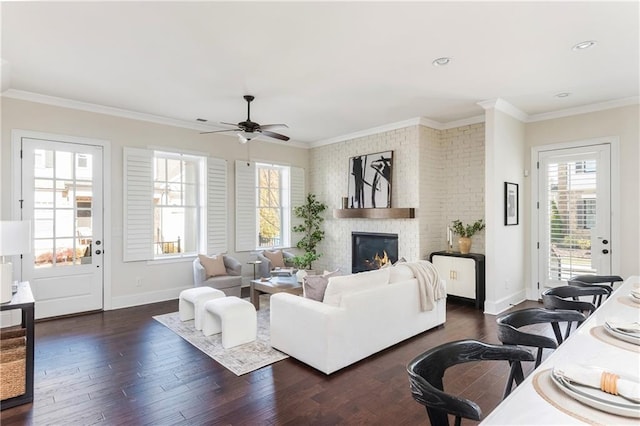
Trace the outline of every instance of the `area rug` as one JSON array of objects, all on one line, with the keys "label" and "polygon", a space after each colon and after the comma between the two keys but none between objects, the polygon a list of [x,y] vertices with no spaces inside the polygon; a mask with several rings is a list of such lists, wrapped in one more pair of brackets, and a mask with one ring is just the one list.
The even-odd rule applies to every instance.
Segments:
[{"label": "area rug", "polygon": [[287,358],[289,356],[270,347],[270,328],[269,324],[270,314],[268,297],[261,297],[260,310],[257,311],[257,337],[256,341],[227,349],[222,348],[221,334],[205,337],[201,331],[195,330],[193,320],[182,322],[179,318],[178,312],[155,316],[153,318],[231,371],[239,376]]}]

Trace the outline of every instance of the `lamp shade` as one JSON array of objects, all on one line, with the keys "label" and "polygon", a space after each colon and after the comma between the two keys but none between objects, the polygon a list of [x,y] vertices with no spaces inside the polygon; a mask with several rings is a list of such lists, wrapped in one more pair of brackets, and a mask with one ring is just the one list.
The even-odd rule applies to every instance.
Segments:
[{"label": "lamp shade", "polygon": [[30,253],[31,251],[31,221],[0,221],[0,256],[9,256]]}]

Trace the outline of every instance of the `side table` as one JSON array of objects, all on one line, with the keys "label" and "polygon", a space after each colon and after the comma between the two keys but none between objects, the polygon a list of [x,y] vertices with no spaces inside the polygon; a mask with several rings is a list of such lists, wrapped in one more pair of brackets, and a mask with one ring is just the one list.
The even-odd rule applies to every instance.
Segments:
[{"label": "side table", "polygon": [[430,254],[429,259],[436,267],[440,273],[442,279],[446,281],[447,289],[447,294],[451,297],[462,300],[473,302],[477,309],[484,309],[485,297],[485,256],[481,254],[470,253],[464,254],[457,252],[438,251]]},{"label": "side table", "polygon": [[2,410],[33,401],[34,386],[34,311],[35,301],[30,286],[29,282],[20,282],[17,287],[17,291],[13,296],[11,301],[0,305],[0,311],[7,311],[17,309],[21,309],[21,327],[25,329],[26,345],[26,351],[25,392],[24,394],[2,400],[1,404]]},{"label": "side table", "polygon": [[260,260],[256,260],[252,261],[248,261],[247,264],[249,264],[253,265],[253,280],[257,279],[256,278],[256,265],[259,265],[263,262]]}]

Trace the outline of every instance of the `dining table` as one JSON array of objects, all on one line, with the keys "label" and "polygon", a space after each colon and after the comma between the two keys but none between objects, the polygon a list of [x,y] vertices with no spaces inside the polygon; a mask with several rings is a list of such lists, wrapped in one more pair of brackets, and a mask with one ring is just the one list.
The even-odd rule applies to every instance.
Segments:
[{"label": "dining table", "polygon": [[633,386],[640,385],[640,331],[633,333],[640,324],[640,299],[634,296],[640,294],[640,276],[631,276],[624,281],[569,337],[534,370],[524,380],[515,390],[484,418],[481,425],[570,425],[577,424],[612,425],[640,425],[640,403],[587,386],[564,377],[565,371],[576,370],[581,374],[580,380],[596,371],[599,378],[602,371],[619,375],[618,384],[625,380],[627,384]]}]

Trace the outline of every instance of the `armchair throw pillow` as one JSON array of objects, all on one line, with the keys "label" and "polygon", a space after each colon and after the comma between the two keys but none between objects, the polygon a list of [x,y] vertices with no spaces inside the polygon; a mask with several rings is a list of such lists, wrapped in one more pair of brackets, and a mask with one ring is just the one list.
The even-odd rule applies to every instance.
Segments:
[{"label": "armchair throw pillow", "polygon": [[227,275],[226,268],[224,264],[224,260],[222,255],[207,256],[200,254],[198,256],[201,263],[205,270],[207,278],[216,276]]},{"label": "armchair throw pillow", "polygon": [[282,268],[286,267],[284,260],[283,254],[281,250],[271,251],[264,250],[263,254],[266,258],[270,260],[272,268],[278,268],[276,267]]}]

